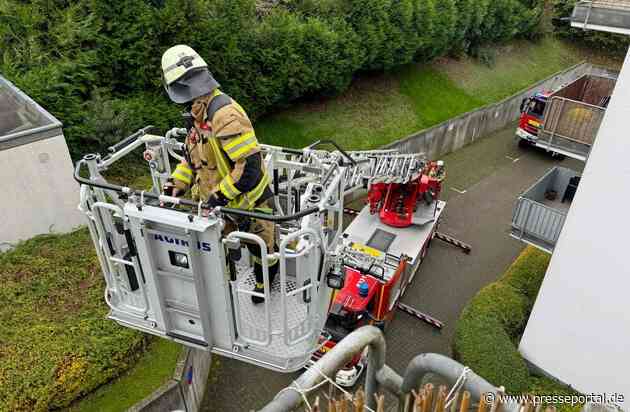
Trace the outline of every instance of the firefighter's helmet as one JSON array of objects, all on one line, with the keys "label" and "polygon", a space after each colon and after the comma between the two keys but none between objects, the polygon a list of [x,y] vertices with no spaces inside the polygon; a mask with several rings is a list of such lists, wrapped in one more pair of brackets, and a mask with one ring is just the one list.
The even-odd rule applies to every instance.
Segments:
[{"label": "firefighter's helmet", "polygon": [[176,103],[188,103],[196,98],[210,93],[221,86],[212,76],[205,61],[195,50],[188,46],[184,45],[177,45],[170,48],[163,54],[161,62],[163,77],[163,84],[171,100]]}]

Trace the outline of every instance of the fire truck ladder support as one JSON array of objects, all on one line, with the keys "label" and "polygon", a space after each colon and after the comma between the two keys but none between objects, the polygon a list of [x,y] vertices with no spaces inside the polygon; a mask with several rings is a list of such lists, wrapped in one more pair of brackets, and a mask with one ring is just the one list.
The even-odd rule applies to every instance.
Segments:
[{"label": "fire truck ladder support", "polygon": [[436,231],[435,234],[435,238],[459,248],[466,254],[470,254],[472,247],[468,244],[457,239],[449,235]]},{"label": "fire truck ladder support", "polygon": [[[375,394],[379,393],[381,388],[387,390],[398,398],[398,412],[410,412],[405,401],[419,385],[427,373],[438,374],[453,386],[464,374],[462,389],[470,392],[473,398],[479,399],[484,393],[494,393],[496,399],[503,391],[457,362],[443,355],[431,353],[418,355],[409,363],[402,377],[385,364],[386,346],[383,331],[373,326],[364,326],[354,331],[341,341],[287,387],[280,391],[273,400],[259,412],[286,412],[294,410],[304,401],[310,392],[317,388],[323,381],[333,381],[332,377],[351,359],[353,355],[360,352],[367,346],[369,347],[368,365],[366,375],[366,410],[376,410]],[[506,412],[518,412],[522,406],[517,403],[501,403],[502,409]]]},{"label": "fire truck ladder support", "polygon": [[425,322],[438,329],[442,329],[445,325],[443,322],[435,318],[412,307],[401,302],[398,302],[397,307],[404,312],[410,315],[415,317],[420,320]]}]

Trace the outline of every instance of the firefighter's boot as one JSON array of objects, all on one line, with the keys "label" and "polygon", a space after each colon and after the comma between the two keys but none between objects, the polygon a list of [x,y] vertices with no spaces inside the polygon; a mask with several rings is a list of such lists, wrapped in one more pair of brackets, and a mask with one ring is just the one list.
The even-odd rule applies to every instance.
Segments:
[{"label": "firefighter's boot", "polygon": [[[264,293],[264,283],[262,265],[258,261],[254,261],[254,271],[256,282],[255,287],[253,291],[257,293]],[[274,262],[270,262],[268,269],[269,271],[269,281],[270,287],[273,282],[278,271],[279,265],[277,260]],[[264,302],[264,298],[262,297],[252,295],[251,297],[254,304],[258,304]]]}]

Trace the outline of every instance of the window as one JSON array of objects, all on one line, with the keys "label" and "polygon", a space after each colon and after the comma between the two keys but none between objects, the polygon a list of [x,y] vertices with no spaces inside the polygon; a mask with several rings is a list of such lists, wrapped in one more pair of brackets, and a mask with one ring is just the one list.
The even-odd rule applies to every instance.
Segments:
[{"label": "window", "polygon": [[527,113],[534,116],[538,117],[542,117],[545,109],[546,103],[540,100],[532,99],[529,103]]}]

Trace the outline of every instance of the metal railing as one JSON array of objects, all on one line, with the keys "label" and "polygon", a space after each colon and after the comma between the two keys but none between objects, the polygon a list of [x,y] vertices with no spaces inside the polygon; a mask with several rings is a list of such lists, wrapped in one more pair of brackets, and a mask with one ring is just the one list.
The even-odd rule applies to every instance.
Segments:
[{"label": "metal railing", "polygon": [[594,0],[590,1],[581,1],[580,4],[589,4],[593,7],[609,8],[614,9],[619,9],[630,10],[630,0]]},{"label": "metal railing", "polygon": [[566,218],[566,213],[524,197],[519,197],[517,203],[512,220],[512,234],[520,240],[534,242],[540,247],[550,252],[552,251],[558,239]]},{"label": "metal railing", "polygon": [[605,108],[557,96],[548,103],[545,112],[545,121],[538,135],[538,144],[545,146],[547,150],[565,152],[570,155],[576,155],[580,158],[586,158],[590,152],[591,147],[594,142],[605,112]]},{"label": "metal railing", "polygon": [[576,4],[570,19],[572,27],[580,28],[586,30],[594,30],[625,34],[630,34],[630,2],[627,0],[595,0],[591,1],[581,1]]},{"label": "metal railing", "polygon": [[534,245],[547,252],[552,252],[559,237],[566,218],[571,201],[577,187],[577,183],[572,181],[581,174],[573,170],[561,167],[555,167],[550,169],[530,187],[519,196],[516,202],[511,223],[511,236],[517,239]]}]

